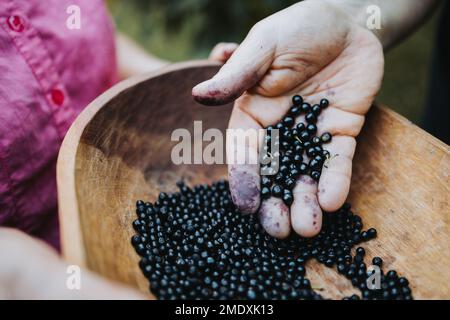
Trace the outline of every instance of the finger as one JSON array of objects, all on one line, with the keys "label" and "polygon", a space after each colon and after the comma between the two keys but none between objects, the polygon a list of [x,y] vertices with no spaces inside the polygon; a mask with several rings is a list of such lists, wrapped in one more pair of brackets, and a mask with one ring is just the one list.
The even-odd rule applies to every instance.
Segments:
[{"label": "finger", "polygon": [[237,49],[238,45],[237,43],[227,43],[221,42],[216,45],[211,52],[209,58],[209,60],[216,61],[224,63],[228,60],[236,49]]},{"label": "finger", "polygon": [[332,107],[328,107],[322,111],[318,118],[317,125],[317,136],[327,132],[331,133],[334,137],[336,135],[357,136],[361,130],[364,123],[364,116],[346,111],[336,108]]},{"label": "finger", "polygon": [[301,61],[297,61],[292,65],[287,61],[278,55],[270,68],[254,89],[255,92],[264,96],[271,97],[278,96],[287,92],[298,92],[297,87],[308,79],[311,75],[316,73],[320,70],[320,66],[314,64]]},{"label": "finger", "polygon": [[274,41],[270,41],[270,37],[261,35],[260,28],[253,28],[242,43],[235,51],[231,57],[213,78],[199,84],[193,88],[192,93],[193,97],[199,102],[206,105],[222,105],[230,102],[241,96],[244,91],[254,86],[266,72],[271,63],[274,50]]},{"label": "finger", "polygon": [[292,227],[296,233],[304,237],[312,237],[319,233],[322,225],[322,212],[317,197],[317,183],[310,177],[306,175],[302,175],[297,181],[293,191],[294,201],[291,207],[291,221]]},{"label": "finger", "polygon": [[[246,93],[239,99],[239,107],[250,115],[264,127],[271,125],[282,119],[292,105],[291,96],[269,97],[265,97],[258,94]],[[322,111],[318,118],[317,124],[318,136],[325,132],[329,132],[333,135],[342,135],[357,136],[359,133],[364,123],[364,116],[339,109],[330,106]],[[296,123],[300,122],[304,122],[304,113],[296,118]]]},{"label": "finger", "polygon": [[281,199],[272,197],[262,202],[261,207],[259,211],[259,218],[261,224],[268,234],[274,237],[281,239],[285,238],[289,235],[291,227],[290,224],[289,212],[289,208],[285,205]]},{"label": "finger", "polygon": [[349,192],[352,168],[352,161],[356,146],[356,142],[355,138],[347,136],[335,136],[331,142],[323,147],[330,152],[330,158],[325,161],[319,183],[318,199],[323,210],[330,212],[338,210],[344,203]]},{"label": "finger", "polygon": [[244,213],[255,213],[258,209],[260,205],[260,181],[258,151],[260,143],[258,139],[258,130],[262,128],[257,121],[241,109],[235,106],[230,119],[229,129],[227,131],[226,147],[227,153],[228,173],[231,197],[234,203],[239,210]]},{"label": "finger", "polygon": [[258,209],[260,205],[260,188],[259,165],[245,164],[237,165],[236,163],[228,166],[228,175],[231,195],[233,202],[242,213],[249,214],[255,213]]},{"label": "finger", "polygon": [[250,116],[264,128],[277,122],[282,120],[282,119],[286,114],[292,104],[291,102],[291,98],[287,96],[283,96],[270,98],[261,96],[257,94],[245,93],[235,102],[235,108],[239,109]]}]

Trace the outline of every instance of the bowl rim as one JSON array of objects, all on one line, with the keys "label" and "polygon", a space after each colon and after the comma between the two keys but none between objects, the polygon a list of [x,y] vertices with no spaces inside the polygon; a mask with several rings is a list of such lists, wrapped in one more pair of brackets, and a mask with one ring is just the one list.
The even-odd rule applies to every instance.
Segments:
[{"label": "bowl rim", "polygon": [[[103,106],[125,90],[138,84],[153,78],[176,71],[187,69],[205,67],[220,67],[222,63],[206,60],[195,60],[171,64],[156,70],[131,77],[119,82],[101,94],[91,102],[84,109],[77,117],[68,130],[62,143],[59,152],[57,160],[57,182],[58,212],[60,228],[61,254],[68,262],[76,264],[83,267],[87,266],[87,260],[79,217],[79,213],[75,182],[76,158],[80,139],[86,127]],[[450,154],[450,147],[441,141],[417,126],[407,119],[389,108],[375,104],[371,109],[376,108],[381,112],[387,114],[392,118],[406,126],[412,126],[417,130],[421,131],[424,139],[435,147],[444,151],[444,153]]]},{"label": "bowl rim", "polygon": [[117,83],[90,102],[76,118],[65,135],[58,154],[56,168],[57,182],[58,216],[59,220],[61,251],[62,256],[70,263],[76,264],[82,267],[87,267],[87,258],[84,246],[83,234],[81,228],[75,181],[76,157],[81,137],[86,127],[99,111],[105,105],[123,91],[147,80],[176,71],[187,69],[204,67],[221,66],[221,63],[205,60],[195,60],[171,64],[156,70],[133,76]]}]

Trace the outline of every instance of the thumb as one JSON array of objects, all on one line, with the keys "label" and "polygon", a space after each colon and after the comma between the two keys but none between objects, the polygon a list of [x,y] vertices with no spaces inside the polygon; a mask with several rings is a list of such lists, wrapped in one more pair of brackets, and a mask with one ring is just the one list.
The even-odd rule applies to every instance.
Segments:
[{"label": "thumb", "polygon": [[218,43],[212,50],[208,59],[213,61],[217,61],[223,63],[230,59],[230,58],[239,45],[236,43],[225,43],[221,42],[223,43]]},{"label": "thumb", "polygon": [[204,105],[221,105],[226,104],[238,98],[243,92],[256,85],[266,72],[270,66],[272,62],[275,45],[268,37],[263,35],[259,28],[254,27],[250,32],[246,38],[214,77],[195,86],[192,91],[193,98]]}]

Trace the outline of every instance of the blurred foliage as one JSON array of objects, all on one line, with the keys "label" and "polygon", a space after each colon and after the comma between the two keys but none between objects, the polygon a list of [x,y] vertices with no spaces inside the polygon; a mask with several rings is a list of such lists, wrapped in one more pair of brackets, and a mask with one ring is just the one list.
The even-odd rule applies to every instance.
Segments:
[{"label": "blurred foliage", "polygon": [[432,53],[434,46],[436,29],[439,13],[436,13],[430,20],[405,41],[387,53],[385,64],[385,74],[383,84],[377,100],[393,109],[417,124],[420,124],[426,100],[431,66]]},{"label": "blurred foliage", "polygon": [[174,61],[196,58],[205,57],[214,44],[220,41],[229,41],[240,42],[244,38],[248,31],[257,21],[298,1],[292,0],[196,0],[133,0],[129,1],[117,0],[109,0],[108,4],[117,24],[118,28],[136,39],[154,54],[169,60]]},{"label": "blurred foliage", "polygon": [[[199,58],[205,58],[215,43],[222,41],[230,41],[241,42],[251,27],[259,20],[296,2],[296,0],[133,0],[108,0],[108,5],[116,22],[118,29],[129,35],[155,55],[168,60],[175,61]],[[387,54],[386,59],[386,70],[383,85],[378,97],[378,101],[391,107],[411,120],[418,123],[422,114],[427,88],[431,52],[433,47],[436,20],[436,16],[431,19],[412,36]]]}]

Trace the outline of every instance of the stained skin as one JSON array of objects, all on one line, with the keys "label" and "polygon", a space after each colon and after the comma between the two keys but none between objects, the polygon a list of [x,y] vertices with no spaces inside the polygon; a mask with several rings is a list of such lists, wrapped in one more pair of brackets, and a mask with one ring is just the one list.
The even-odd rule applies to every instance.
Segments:
[{"label": "stained skin", "polygon": [[258,214],[261,225],[263,226],[267,233],[274,237],[281,239],[286,238],[290,233],[291,228],[290,224],[289,209],[283,202],[281,199],[272,197],[262,202],[261,207]]},{"label": "stained skin", "polygon": [[260,205],[260,176],[254,171],[258,170],[258,165],[230,165],[229,172],[230,190],[232,199],[237,208],[245,214],[251,214],[256,212]]},{"label": "stained skin", "polygon": [[[317,187],[317,182],[314,190],[308,191],[308,202],[301,198],[294,202],[290,209],[291,220],[295,230],[306,236],[312,236],[320,231],[319,209],[330,212],[336,210],[343,204],[347,196],[351,179],[351,162],[356,145],[355,138],[359,133],[364,122],[364,118],[380,88],[384,70],[384,57],[381,43],[372,32],[358,25],[349,15],[326,1],[305,1],[287,8],[257,23],[227,61],[216,76],[194,87],[193,94],[197,100],[212,99],[222,103],[240,95],[235,102],[230,122],[230,128],[263,128],[279,122],[287,112],[292,104],[291,97],[299,93],[305,100],[318,102],[327,97],[331,103],[317,121],[318,135],[323,130],[330,132],[333,138],[326,148],[332,155],[339,154],[322,173]],[[265,215],[272,215],[275,220],[280,215],[276,206],[265,206],[263,201],[260,206],[265,208]],[[242,195],[254,195],[249,192],[234,192],[233,200],[240,204],[247,202],[238,198]],[[299,217],[315,218],[314,214],[318,215],[315,219],[300,227]],[[311,186],[303,181],[296,188],[307,189]]]}]

